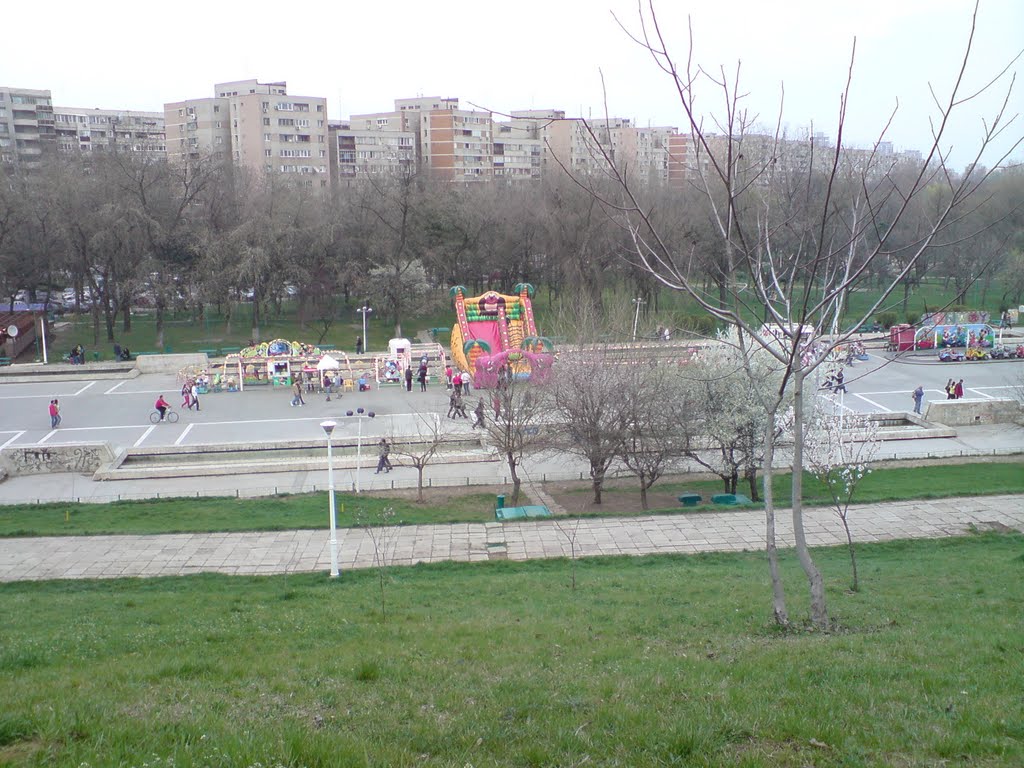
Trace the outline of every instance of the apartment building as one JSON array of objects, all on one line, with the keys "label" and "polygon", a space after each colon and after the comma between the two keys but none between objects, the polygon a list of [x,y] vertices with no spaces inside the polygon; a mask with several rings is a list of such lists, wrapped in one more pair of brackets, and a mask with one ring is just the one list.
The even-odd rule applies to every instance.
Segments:
[{"label": "apartment building", "polygon": [[45,156],[56,150],[56,138],[51,91],[0,86],[0,162],[33,167],[38,165]]},{"label": "apartment building", "polygon": [[420,129],[421,167],[433,178],[448,181],[475,182],[487,182],[493,178],[494,166],[492,124],[492,116],[490,112],[448,109],[421,112]]},{"label": "apartment building", "polygon": [[307,186],[327,187],[330,179],[327,108],[325,97],[289,95],[286,82],[261,83],[252,79],[215,84],[215,96],[164,104],[168,157],[174,160],[194,159],[206,155],[219,156],[240,167],[303,176]]},{"label": "apartment building", "polygon": [[165,140],[165,114],[161,112],[149,112],[126,110],[85,109],[54,106],[54,120],[57,149],[63,152],[84,152],[127,151],[162,157],[166,151]]},{"label": "apartment building", "polygon": [[543,143],[531,130],[517,126],[509,122],[495,122],[492,127],[493,135],[493,173],[495,181],[510,183],[540,180],[542,172]]},{"label": "apartment building", "polygon": [[353,116],[349,121],[329,122],[329,136],[332,182],[343,183],[373,175],[404,173],[414,171],[418,166],[418,131],[412,128],[409,113],[397,111],[388,113],[379,113]]}]

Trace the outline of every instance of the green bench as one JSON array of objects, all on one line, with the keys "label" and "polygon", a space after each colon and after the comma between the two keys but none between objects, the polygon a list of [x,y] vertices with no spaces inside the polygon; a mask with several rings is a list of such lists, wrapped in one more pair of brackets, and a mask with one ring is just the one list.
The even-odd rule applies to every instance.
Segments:
[{"label": "green bench", "polygon": [[714,504],[727,505],[752,504],[752,500],[748,497],[742,494],[717,494],[711,497]]},{"label": "green bench", "polygon": [[236,354],[241,351],[241,347],[221,347],[220,352],[225,356],[229,354]]},{"label": "green bench", "polygon": [[436,341],[437,337],[442,333],[450,333],[452,329],[448,327],[437,327],[428,329],[430,334],[432,338]]},{"label": "green bench", "polygon": [[10,366],[11,364],[11,359],[8,357],[0,357],[0,366]]},{"label": "green bench", "polygon": [[694,507],[701,503],[703,497],[699,494],[693,493],[688,493],[678,496],[678,500],[683,506],[690,507]]},{"label": "green bench", "polygon": [[203,353],[210,357],[216,357],[220,355],[220,350],[215,348],[213,349],[198,349],[199,353]]}]

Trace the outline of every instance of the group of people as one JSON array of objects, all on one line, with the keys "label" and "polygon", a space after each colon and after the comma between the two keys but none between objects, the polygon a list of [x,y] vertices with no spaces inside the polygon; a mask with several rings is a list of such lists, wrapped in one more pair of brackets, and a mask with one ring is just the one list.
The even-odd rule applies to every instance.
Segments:
[{"label": "group of people", "polygon": [[181,392],[183,400],[181,408],[194,409],[200,411],[199,393],[199,386],[197,381],[193,379],[186,379],[182,387]]},{"label": "group of people", "polygon": [[68,360],[71,364],[76,364],[81,365],[85,363],[84,350],[81,344],[77,344],[69,351]]},{"label": "group of people", "polygon": [[471,378],[469,372],[454,371],[450,365],[445,368],[446,388],[452,391],[453,387],[457,391],[461,389],[463,395],[470,395],[470,390]]},{"label": "group of people", "polygon": [[836,372],[828,374],[823,383],[822,388],[830,390],[837,395],[840,392],[847,393],[847,389],[845,383],[845,379],[843,371],[841,369]]},{"label": "group of people", "polygon": [[945,387],[948,400],[959,399],[963,398],[964,394],[963,378],[956,382],[950,377]]}]

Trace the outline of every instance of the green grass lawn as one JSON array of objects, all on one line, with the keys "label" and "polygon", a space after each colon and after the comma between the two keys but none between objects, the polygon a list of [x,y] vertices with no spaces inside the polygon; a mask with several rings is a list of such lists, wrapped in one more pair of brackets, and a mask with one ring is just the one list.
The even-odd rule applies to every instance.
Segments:
[{"label": "green grass lawn", "polygon": [[[0,506],[0,537],[17,536],[128,534],[278,530],[325,527],[327,523],[327,497],[322,493],[243,499],[207,497],[197,498],[171,498],[105,503],[58,503]],[[913,468],[880,469],[868,475],[858,487],[854,503],[862,503],[969,495],[1024,493],[1024,463],[981,463]],[[494,521],[494,495],[489,493],[450,494],[442,503],[419,504],[406,498],[338,493],[338,526],[349,527],[379,521],[385,508],[392,508],[394,524],[426,524]],[[617,480],[606,487],[602,516],[692,512],[722,508],[707,504],[692,508],[672,507],[643,512],[624,509],[616,500],[638,496],[638,488],[627,480]],[[698,492],[706,499],[722,491],[721,481],[661,482],[654,489],[675,494]],[[813,477],[805,476],[805,503],[809,506],[827,506],[832,503],[824,487]],[[788,506],[791,477],[777,474],[774,487],[779,506]],[[570,493],[588,496],[593,492],[585,485]]]},{"label": "green grass lawn", "polygon": [[[327,527],[328,521],[328,502],[326,493],[238,499],[218,497],[176,498],[115,502],[107,504],[66,503],[0,507],[0,536],[131,534],[287,530]],[[386,508],[394,510],[394,524],[415,524],[473,522],[494,519],[494,495],[483,493],[453,495],[442,505],[419,504],[407,499],[338,493],[336,497],[338,526],[345,527],[379,523]]]},{"label": "green grass lawn", "polygon": [[[780,632],[771,627],[767,573],[761,554],[603,558],[575,563],[576,590],[570,588],[571,561],[433,565],[389,570],[384,576],[385,621],[377,572],[247,578],[210,575],[177,578],[1,584],[0,766],[156,766],[233,768],[237,766],[739,766],[845,768],[876,766],[1019,766],[1024,764],[1024,630],[1024,536],[987,534],[943,540],[897,542],[859,547],[863,586],[858,594],[845,591],[846,555],[841,548],[817,551],[837,628],[833,633]],[[788,551],[782,559],[793,616],[807,610],[796,564]]]}]

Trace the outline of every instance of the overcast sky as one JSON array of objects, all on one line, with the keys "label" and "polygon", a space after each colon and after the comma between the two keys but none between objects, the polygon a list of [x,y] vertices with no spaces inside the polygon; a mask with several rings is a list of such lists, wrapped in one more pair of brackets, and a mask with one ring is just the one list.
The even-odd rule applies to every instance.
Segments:
[{"label": "overcast sky", "polygon": [[[100,6],[54,0],[44,5],[14,2],[3,12],[4,42],[0,54],[0,85],[51,89],[56,106],[161,110],[164,102],[213,95],[213,83],[237,79],[286,80],[293,95],[327,96],[330,118],[392,109],[393,98],[421,95],[453,97],[498,112],[530,108],[563,108],[570,117],[604,114],[631,118],[639,125],[685,126],[673,85],[617,25],[613,13],[628,27],[637,29],[637,0],[512,0],[508,2],[440,3],[427,0],[341,0],[292,4],[259,0],[211,0],[201,3],[147,3],[110,0]],[[654,0],[661,27],[676,58],[683,64],[689,48],[687,18],[692,24],[696,64],[734,74],[739,61],[746,108],[768,127],[776,123],[784,84],[783,124],[793,133],[812,126],[834,138],[854,37],[857,50],[845,143],[859,147],[872,145],[898,102],[899,110],[887,137],[899,149],[924,149],[929,140],[930,83],[947,99],[968,40],[973,0],[733,0],[729,2]],[[1024,0],[981,0],[974,52],[965,80],[969,92],[998,74],[1024,47]],[[958,168],[970,159],[983,124],[1000,100],[992,97],[965,104],[947,139]],[[719,111],[718,94],[708,88],[697,106]],[[1024,112],[1024,83],[1018,83],[1009,112]],[[1019,60],[1010,69],[1024,78],[1024,63]],[[1024,136],[1021,117],[1009,132]],[[1024,150],[1017,149],[1012,157],[1024,162]]]}]

